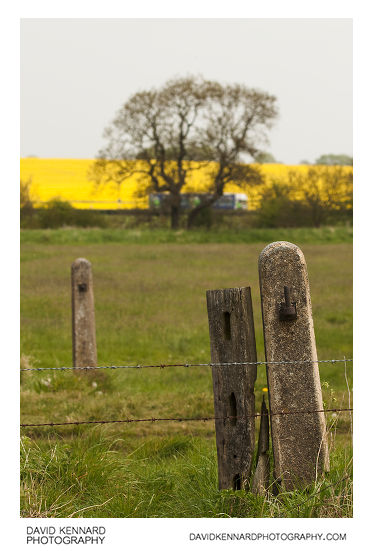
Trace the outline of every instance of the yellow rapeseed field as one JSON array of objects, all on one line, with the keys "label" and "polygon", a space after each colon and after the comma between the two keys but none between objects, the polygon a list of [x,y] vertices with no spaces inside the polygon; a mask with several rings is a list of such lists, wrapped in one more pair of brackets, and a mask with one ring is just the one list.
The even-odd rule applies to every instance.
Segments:
[{"label": "yellow rapeseed field", "polygon": [[[52,199],[57,198],[70,202],[74,207],[84,209],[117,209],[148,208],[148,203],[147,197],[141,197],[139,191],[141,187],[136,177],[132,177],[119,187],[115,183],[97,186],[93,181],[88,178],[88,173],[94,162],[92,159],[60,159],[22,158],[20,171],[21,181],[30,181],[30,192],[31,198],[36,205],[42,205]],[[264,183],[254,187],[248,185],[244,188],[239,188],[234,185],[227,185],[225,192],[243,192],[247,194],[249,199],[248,209],[255,209],[258,205],[263,192],[271,186],[273,181],[285,182],[290,172],[305,174],[309,167],[305,165],[264,164],[259,166],[264,178]],[[185,187],[184,192],[205,192],[204,185],[203,169],[197,171],[193,171],[191,179]],[[300,198],[304,191],[300,189],[294,191],[294,198]],[[352,167],[344,167],[345,171],[352,172]],[[348,194],[346,190],[340,190],[341,195]]]}]

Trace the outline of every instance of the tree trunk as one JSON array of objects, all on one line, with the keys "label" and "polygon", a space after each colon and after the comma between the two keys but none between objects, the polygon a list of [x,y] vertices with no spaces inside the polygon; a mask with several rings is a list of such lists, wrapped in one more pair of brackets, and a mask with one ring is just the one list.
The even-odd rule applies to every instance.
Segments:
[{"label": "tree trunk", "polygon": [[191,229],[193,227],[195,220],[200,212],[204,210],[205,209],[212,207],[213,203],[216,201],[216,197],[213,199],[204,201],[197,206],[192,209],[188,214],[187,221],[187,229]]},{"label": "tree trunk", "polygon": [[180,214],[180,206],[178,205],[171,205],[171,229],[177,229],[179,228]]},{"label": "tree trunk", "polygon": [[200,208],[195,208],[188,213],[187,222],[187,229],[191,229],[192,228],[197,215],[199,211],[203,209]]},{"label": "tree trunk", "polygon": [[179,191],[170,194],[170,205],[171,225],[171,229],[175,230],[179,228],[180,223],[181,205],[181,196]]}]

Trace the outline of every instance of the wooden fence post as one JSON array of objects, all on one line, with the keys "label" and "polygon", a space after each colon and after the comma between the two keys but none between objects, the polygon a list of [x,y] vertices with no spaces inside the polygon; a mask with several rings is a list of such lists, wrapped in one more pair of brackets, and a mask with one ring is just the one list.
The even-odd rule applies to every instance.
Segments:
[{"label": "wooden fence post", "polygon": [[212,368],[215,418],[225,418],[215,420],[218,467],[219,489],[248,489],[255,443],[255,406],[254,387],[257,369],[257,365],[229,365],[230,362],[257,362],[251,295],[250,287],[207,291],[207,305],[209,324],[211,356],[211,363],[228,363],[227,365]]},{"label": "wooden fence post", "polygon": [[263,496],[269,488],[270,476],[269,442],[269,418],[264,395],[263,396],[260,420],[260,424],[256,468],[254,474],[252,484],[252,491]]},{"label": "wooden fence post", "polygon": [[[302,252],[296,245],[286,242],[275,242],[264,248],[259,257],[259,271],[266,361],[267,365],[272,441],[274,457],[274,473],[278,484],[282,483],[286,490],[312,483],[323,469],[328,470],[329,464],[325,417],[323,406],[313,322],[309,284],[306,263]],[[274,363],[282,361],[295,362],[288,364]]]},{"label": "wooden fence post", "polygon": [[97,366],[94,301],[92,271],[90,262],[83,258],[78,258],[72,263],[71,270],[72,300],[72,325],[73,347],[73,363],[74,367],[80,367]]}]

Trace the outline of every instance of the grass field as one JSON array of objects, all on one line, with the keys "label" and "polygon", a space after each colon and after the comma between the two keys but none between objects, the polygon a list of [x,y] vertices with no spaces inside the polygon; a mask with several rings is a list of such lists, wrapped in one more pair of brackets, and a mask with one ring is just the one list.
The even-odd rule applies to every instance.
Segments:
[{"label": "grass field", "polygon": [[83,245],[112,243],[141,245],[164,244],[201,244],[214,243],[237,244],[268,243],[279,240],[285,240],[300,244],[327,244],[352,243],[353,230],[351,225],[342,225],[336,227],[304,228],[288,228],[284,229],[278,228],[243,228],[188,230],[181,229],[177,231],[164,228],[137,227],[133,228],[84,228],[64,227],[59,229],[21,230],[21,244]]},{"label": "grass field", "polygon": [[[258,254],[267,243],[280,239],[290,240],[302,247],[308,265],[319,359],[352,357],[352,251],[350,230],[341,228],[313,234],[304,230],[274,230],[252,235],[217,237],[201,232],[172,234],[168,232],[155,233],[151,243],[151,232],[120,233],[111,240],[104,230],[21,231],[21,367],[56,367],[71,364],[70,265],[75,258],[84,256],[93,263],[98,357],[99,365],[187,362],[194,363],[209,361],[209,342],[205,295],[207,289],[251,285],[252,291],[258,352],[258,359],[264,359],[257,266]],[[32,428],[21,430],[21,515],[25,517],[299,517],[352,517],[351,478],[352,439],[349,414],[327,414],[331,452],[331,471],[316,481],[308,491],[290,492],[264,498],[246,492],[217,491],[216,455],[213,422],[165,422],[118,425]],[[71,372],[21,373],[21,418],[24,423],[156,417],[196,417],[213,415],[211,375],[207,367],[106,371],[78,376]],[[352,381],[352,366],[349,362],[346,370],[343,364],[319,364],[326,408],[348,407]],[[257,411],[266,385],[264,367],[259,365],[256,386]]]}]

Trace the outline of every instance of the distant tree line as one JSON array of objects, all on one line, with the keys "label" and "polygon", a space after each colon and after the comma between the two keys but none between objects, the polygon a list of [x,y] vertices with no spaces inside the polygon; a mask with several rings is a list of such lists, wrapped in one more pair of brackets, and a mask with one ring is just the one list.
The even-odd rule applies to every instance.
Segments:
[{"label": "distant tree line", "polygon": [[319,157],[312,163],[306,160],[301,160],[299,164],[305,164],[309,165],[312,164],[316,165],[337,166],[353,166],[353,159],[351,156],[343,154],[324,154]]},{"label": "distant tree line", "polygon": [[[316,159],[313,163],[307,160],[301,160],[299,164],[304,165],[314,165],[337,166],[353,166],[353,157],[343,154],[323,154]],[[261,151],[256,154],[252,155],[255,163],[264,164],[283,164],[281,161],[277,160],[270,152]]]},{"label": "distant tree line", "polygon": [[295,171],[290,171],[285,179],[272,179],[269,185],[262,195],[257,220],[258,225],[265,227],[298,227],[302,226],[317,227],[327,224],[333,224],[343,222],[352,222],[353,204],[353,173],[342,166],[310,165],[305,172]]}]

